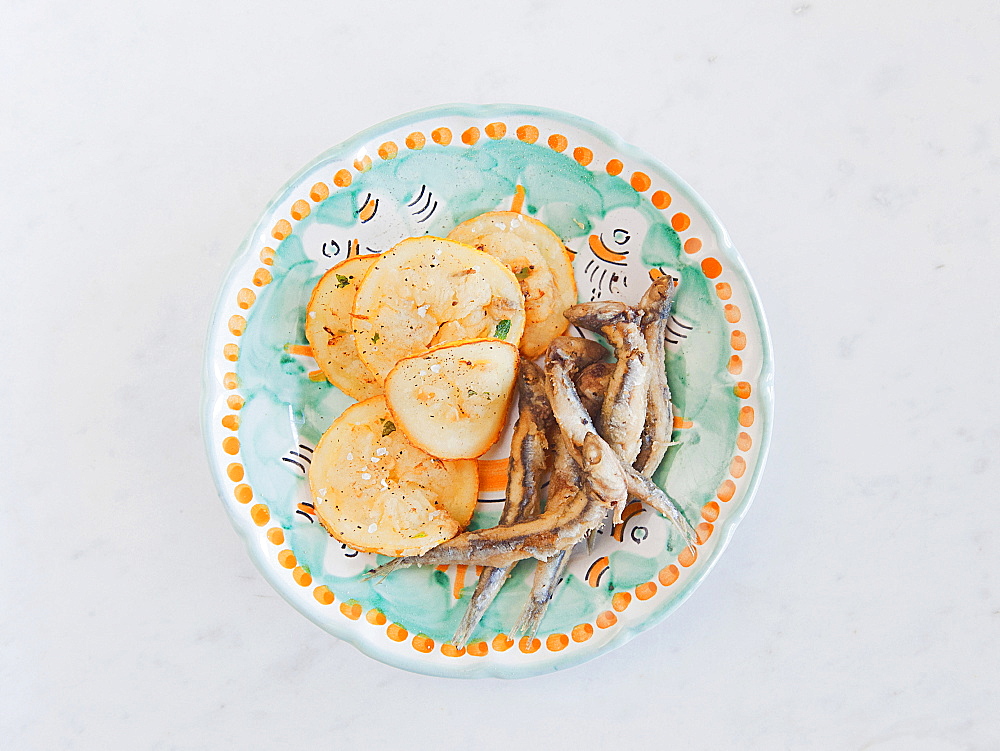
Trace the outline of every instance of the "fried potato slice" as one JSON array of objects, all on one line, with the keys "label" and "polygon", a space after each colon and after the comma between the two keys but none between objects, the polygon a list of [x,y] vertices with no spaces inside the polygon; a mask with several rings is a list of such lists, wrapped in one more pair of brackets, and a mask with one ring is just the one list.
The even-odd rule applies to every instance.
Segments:
[{"label": "fried potato slice", "polygon": [[554,338],[563,334],[568,329],[568,322],[561,313],[568,307],[577,303],[577,291],[571,256],[558,236],[543,223],[527,215],[509,211],[498,211],[484,214],[460,224],[449,233],[448,238],[470,245],[493,255],[510,268],[520,283],[525,300],[526,326],[520,345],[521,352],[531,359],[541,356]]},{"label": "fried potato slice", "polygon": [[383,396],[377,396],[350,406],[332,423],[315,448],[308,477],[318,519],[332,536],[356,550],[392,556],[417,555],[458,534],[471,520],[478,496],[478,471],[476,461],[446,461],[430,456],[412,444],[394,424]]},{"label": "fried potato slice", "polygon": [[380,384],[400,359],[444,343],[474,338],[496,337],[518,345],[525,327],[524,299],[517,280],[511,271],[490,254],[450,240],[426,236],[406,239],[384,253],[371,267],[362,281],[355,297],[352,320],[359,355]]},{"label": "fried potato slice", "polygon": [[519,357],[517,346],[491,338],[472,341],[444,344],[423,353],[402,359],[388,375],[385,382],[386,400],[395,423],[417,447],[441,459],[471,459],[482,455],[496,442],[505,424],[516,377]]},{"label": "fried potato slice", "polygon": [[316,285],[307,308],[305,333],[317,362],[326,379],[349,396],[360,401],[381,393],[381,388],[371,372],[358,357],[351,321],[351,313],[356,292],[362,278],[378,256],[370,255],[351,258],[340,263],[325,274]]}]

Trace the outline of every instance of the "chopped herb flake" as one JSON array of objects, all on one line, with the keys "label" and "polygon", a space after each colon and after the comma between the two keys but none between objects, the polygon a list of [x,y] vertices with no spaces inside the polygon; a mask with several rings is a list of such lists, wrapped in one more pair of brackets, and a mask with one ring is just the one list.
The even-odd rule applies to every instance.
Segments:
[{"label": "chopped herb flake", "polygon": [[396,426],[392,421],[388,420],[384,420],[382,424],[383,425],[382,434],[382,438],[390,434],[396,430]]},{"label": "chopped herb flake", "polygon": [[337,281],[337,288],[342,288],[348,285],[350,281],[348,277],[343,275],[338,274],[336,275]]},{"label": "chopped herb flake", "polygon": [[509,334],[512,322],[510,319],[503,319],[497,323],[494,333],[494,338],[505,340]]},{"label": "chopped herb flake", "polygon": [[378,342],[381,336],[377,332],[372,336],[371,340],[373,344],[379,343]]},{"label": "chopped herb flake", "polygon": [[528,277],[531,273],[531,267],[524,267],[514,273],[517,280],[522,281]]}]

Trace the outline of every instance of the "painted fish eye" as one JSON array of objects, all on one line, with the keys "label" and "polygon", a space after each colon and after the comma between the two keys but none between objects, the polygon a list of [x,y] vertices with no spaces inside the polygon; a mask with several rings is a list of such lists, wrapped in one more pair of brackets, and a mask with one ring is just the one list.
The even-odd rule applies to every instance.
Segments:
[{"label": "painted fish eye", "polygon": [[623,245],[629,241],[630,235],[627,230],[620,228],[613,230],[613,238],[614,242],[618,245]]}]

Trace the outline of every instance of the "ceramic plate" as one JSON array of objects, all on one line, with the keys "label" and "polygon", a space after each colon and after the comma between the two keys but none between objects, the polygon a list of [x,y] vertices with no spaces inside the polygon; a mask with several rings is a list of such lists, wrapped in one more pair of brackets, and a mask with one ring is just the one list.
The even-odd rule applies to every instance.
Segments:
[{"label": "ceramic plate", "polygon": [[[771,424],[771,357],[763,314],[748,274],[720,223],[701,199],[669,170],[603,128],[574,116],[532,106],[442,106],[399,117],[359,134],[315,159],[278,193],[244,243],[222,287],[207,342],[204,432],[220,495],[259,570],[285,599],[322,628],[384,663],[420,673],[459,677],[523,677],[566,668],[611,650],[661,620],[691,593],[719,556],[751,500],[763,466]],[[330,537],[316,520],[306,480],[311,451],[324,431],[352,400],[322,378],[303,333],[305,306],[320,275],[347,256],[384,251],[403,238],[426,234],[445,236],[456,224],[484,212],[514,207],[541,220],[561,236],[573,256],[580,301],[618,299],[635,304],[658,269],[682,280],[669,330],[667,362],[676,415],[673,446],[653,479],[683,506],[698,533],[698,546],[686,547],[662,517],[633,503],[626,508],[622,525],[606,524],[592,550],[580,545],[535,639],[508,639],[528,590],[534,562],[520,563],[464,650],[449,642],[477,581],[475,567],[455,566],[402,570],[377,583],[361,575],[376,564],[376,556],[352,551]],[[480,498],[473,526],[493,525],[502,505],[508,448],[500,444],[480,460]]]}]

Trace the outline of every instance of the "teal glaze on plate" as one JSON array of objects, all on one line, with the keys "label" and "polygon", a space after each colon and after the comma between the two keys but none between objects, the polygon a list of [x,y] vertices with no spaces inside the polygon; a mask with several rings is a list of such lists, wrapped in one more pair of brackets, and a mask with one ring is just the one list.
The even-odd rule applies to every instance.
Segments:
[{"label": "teal glaze on plate", "polygon": [[[321,156],[283,188],[244,245],[221,292],[206,355],[205,437],[221,495],[260,570],[286,599],[322,627],[380,660],[411,670],[437,675],[522,677],[566,667],[605,652],[659,621],[683,600],[711,567],[752,497],[762,467],[770,430],[770,353],[766,329],[752,285],[716,218],[676,176],[598,127],[574,117],[537,108],[449,106],[416,113],[378,126]],[[634,304],[648,285],[650,268],[659,268],[681,278],[675,315],[676,343],[668,344],[667,362],[676,413],[686,421],[654,480],[682,504],[691,522],[707,524],[713,502],[719,513],[694,560],[680,559],[684,543],[668,524],[647,509],[633,514],[619,529],[608,523],[591,552],[580,544],[538,634],[538,644],[506,648],[492,640],[515,623],[530,586],[534,563],[521,562],[474,634],[485,654],[452,656],[445,649],[476,583],[474,568],[400,570],[379,583],[362,578],[376,556],[353,552],[328,536],[314,518],[305,475],[309,451],[332,421],[353,401],[328,382],[309,377],[317,364],[294,347],[306,345],[303,326],[309,295],[323,272],[350,255],[384,251],[405,237],[426,234],[445,236],[456,224],[490,210],[509,210],[519,185],[523,191],[522,211],[547,223],[573,252],[580,300],[616,298]],[[495,524],[500,504],[483,502],[472,526]],[[539,129],[538,141],[530,143],[514,130],[525,123]],[[570,145],[560,153],[546,143],[549,134],[563,134]],[[446,126],[453,136],[448,145],[433,143],[431,133]],[[489,138],[487,125],[500,120],[507,126],[504,137]],[[599,242],[623,256],[620,265],[599,254]],[[659,209],[650,197],[658,190],[670,194],[670,205]],[[463,143],[459,135],[473,126],[482,134],[474,144]],[[426,136],[421,149],[403,146],[411,132]],[[604,168],[614,158],[624,164],[620,176]],[[733,353],[741,358],[743,373],[730,372]],[[391,159],[378,156],[387,142],[397,149]],[[338,186],[334,180],[346,170],[351,185]],[[725,482],[733,483],[732,500],[723,500]],[[325,605],[320,587],[334,594],[334,603]],[[231,465],[241,465],[244,477],[233,478]],[[257,285],[259,269],[266,271],[270,281]],[[589,151],[593,159],[576,158],[578,147]],[[229,403],[234,394],[244,401],[240,410]],[[732,289],[723,303],[720,282]],[[745,424],[747,407],[754,409],[752,423]],[[721,274],[703,261],[718,260]],[[702,247],[684,245],[694,237]]]}]

